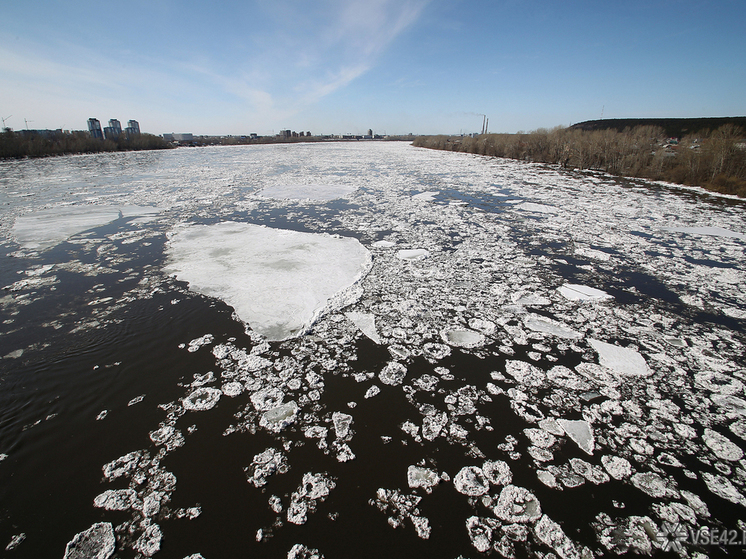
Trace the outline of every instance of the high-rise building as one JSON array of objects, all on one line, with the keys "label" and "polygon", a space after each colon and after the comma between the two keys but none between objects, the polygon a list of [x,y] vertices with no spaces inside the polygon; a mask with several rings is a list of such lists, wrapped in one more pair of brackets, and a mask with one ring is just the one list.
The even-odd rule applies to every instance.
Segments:
[{"label": "high-rise building", "polygon": [[127,128],[125,128],[125,133],[127,137],[135,136],[140,134],[140,129],[138,121],[134,120],[129,120]]},{"label": "high-rise building", "polygon": [[117,119],[110,119],[109,122],[109,126],[113,131],[114,135],[117,136],[121,135],[122,131],[121,122]]},{"label": "high-rise building", "polygon": [[101,124],[99,120],[95,118],[88,118],[88,127],[90,135],[94,138],[103,139],[103,135],[101,127]]}]

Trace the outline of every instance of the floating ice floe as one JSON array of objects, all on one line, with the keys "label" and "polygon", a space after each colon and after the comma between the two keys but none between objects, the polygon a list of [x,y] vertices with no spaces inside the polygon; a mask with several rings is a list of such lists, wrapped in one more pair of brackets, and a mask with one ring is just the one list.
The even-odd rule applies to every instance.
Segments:
[{"label": "floating ice floe", "polygon": [[601,457],[601,462],[608,473],[616,480],[621,480],[632,475],[632,469],[628,460],[622,457],[610,455],[605,455]]},{"label": "floating ice floe", "polygon": [[260,426],[265,428],[269,431],[277,433],[293,423],[294,423],[299,409],[295,401],[291,401],[268,410],[262,414],[260,421]]},{"label": "floating ice floe", "polygon": [[381,371],[379,374],[379,378],[383,384],[394,386],[400,385],[403,381],[407,373],[407,369],[405,365],[395,361],[391,361]]},{"label": "floating ice floe", "polygon": [[248,482],[258,488],[264,486],[267,482],[267,478],[276,473],[282,474],[287,472],[289,468],[286,456],[280,451],[274,448],[269,448],[264,451],[254,456],[251,465],[245,468]]},{"label": "floating ice floe", "polygon": [[350,429],[353,419],[351,415],[339,412],[334,412],[332,415],[332,419],[336,436],[339,439],[346,439],[350,433]]},{"label": "floating ice floe", "polygon": [[193,225],[178,230],[172,234],[167,251],[169,259],[166,271],[180,280],[188,282],[191,290],[221,299],[234,308],[238,316],[254,330],[270,340],[283,340],[303,334],[324,311],[337,309],[356,301],[358,294],[349,288],[367,273],[371,265],[370,253],[356,239],[320,234],[305,233],[232,222],[226,222],[210,226]]},{"label": "floating ice floe", "polygon": [[539,501],[528,489],[513,485],[507,485],[502,490],[498,498],[494,511],[495,516],[506,523],[519,523],[521,524],[532,523],[538,520],[542,516],[541,507]]},{"label": "floating ice floe", "polygon": [[646,377],[651,375],[653,371],[648,366],[644,358],[635,350],[629,347],[621,347],[594,339],[589,338],[590,345],[596,350],[599,355],[599,360],[600,364],[623,376],[640,377]]},{"label": "floating ice floe", "polygon": [[393,247],[397,244],[396,243],[389,241],[384,240],[380,240],[371,244],[371,247],[376,248],[389,248]]},{"label": "floating ice floe", "polygon": [[292,493],[290,504],[287,510],[287,521],[296,524],[304,524],[307,520],[307,515],[316,511],[317,503],[325,500],[336,485],[332,478],[326,474],[320,474],[307,473],[303,475],[301,483],[296,491]]},{"label": "floating ice floe", "polygon": [[420,488],[424,489],[428,494],[432,492],[433,488],[441,481],[436,471],[427,468],[411,465],[407,469],[407,479],[409,487],[413,489]]},{"label": "floating ice floe", "polygon": [[428,202],[432,202],[439,193],[439,191],[426,191],[412,196],[413,201],[414,200]]},{"label": "floating ice floe", "polygon": [[460,470],[453,479],[454,486],[459,493],[470,496],[478,496],[483,495],[489,491],[490,485],[481,468],[474,466],[467,466]]},{"label": "floating ice floe", "polygon": [[101,522],[92,525],[90,528],[76,535],[66,546],[64,559],[108,559],[114,554],[116,547],[116,540],[112,525],[106,522]]},{"label": "floating ice floe", "polygon": [[579,332],[561,324],[556,321],[543,317],[531,315],[524,319],[524,323],[526,327],[533,331],[550,334],[561,338],[570,339],[579,339],[583,337],[583,334]]},{"label": "floating ice floe", "polygon": [[11,233],[22,248],[33,250],[44,250],[60,243],[75,235],[94,228],[102,226],[110,222],[124,217],[151,216],[158,214],[163,209],[154,207],[122,206],[101,206],[89,205],[85,206],[66,206],[43,210],[17,217]]},{"label": "floating ice floe", "polygon": [[440,335],[443,341],[451,346],[465,348],[473,348],[484,344],[485,340],[485,336],[481,333],[476,331],[464,328],[449,328],[441,331]]},{"label": "floating ice floe", "polygon": [[496,460],[494,461],[486,460],[482,467],[482,472],[487,480],[493,485],[504,486],[509,485],[512,481],[512,473],[507,463],[501,460]]},{"label": "floating ice floe", "polygon": [[26,538],[26,534],[24,533],[13,535],[10,541],[5,548],[6,551],[11,551],[17,548]]},{"label": "floating ice floe", "polygon": [[360,331],[377,344],[381,344],[382,341],[376,329],[375,316],[369,313],[364,313],[355,311],[345,312],[345,316],[360,329]]},{"label": "floating ice floe", "polygon": [[746,239],[746,234],[736,232],[723,228],[715,226],[705,226],[703,227],[665,227],[659,228],[664,231],[679,232],[694,235],[724,237],[729,238]]},{"label": "floating ice floe", "polygon": [[388,490],[383,488],[379,488],[376,493],[376,499],[368,502],[375,506],[381,511],[385,513],[389,513],[388,522],[394,529],[403,526],[406,518],[412,523],[418,536],[423,539],[429,539],[431,532],[431,528],[429,524],[429,520],[421,515],[420,511],[417,507],[423,497],[412,494],[411,495],[403,494],[398,490]]},{"label": "floating ice floe", "polygon": [[722,475],[709,472],[702,472],[702,478],[710,491],[714,494],[733,503],[746,507],[746,497],[742,494],[730,480]]},{"label": "floating ice floe", "polygon": [[576,284],[572,284],[566,283],[559,287],[558,290],[562,296],[569,300],[576,301],[587,301],[592,300],[599,301],[613,298],[612,296],[601,290],[587,286]]},{"label": "floating ice floe", "polygon": [[222,394],[222,391],[218,389],[206,387],[199,387],[181,401],[185,410],[190,411],[205,411],[213,408],[218,402]]},{"label": "floating ice floe", "polygon": [[592,456],[595,446],[595,440],[591,426],[586,420],[574,420],[558,419],[557,422],[562,428],[570,439],[574,441],[581,450]]},{"label": "floating ice floe", "polygon": [[316,549],[310,548],[302,544],[294,544],[290,550],[287,555],[287,559],[324,559],[324,556]]},{"label": "floating ice floe", "polygon": [[260,196],[267,198],[300,200],[329,201],[344,197],[355,191],[357,187],[347,184],[278,184],[265,187],[259,193]]},{"label": "floating ice floe", "polygon": [[426,258],[430,255],[429,251],[425,249],[402,249],[397,252],[397,257],[401,260],[411,261],[422,260]]},{"label": "floating ice floe", "polygon": [[529,212],[539,213],[556,214],[559,210],[555,207],[543,204],[530,202],[522,202],[513,206],[517,209]]},{"label": "floating ice floe", "polygon": [[704,442],[717,457],[723,460],[734,462],[742,459],[744,454],[740,447],[718,432],[705,427],[703,438]]},{"label": "floating ice floe", "polygon": [[534,526],[533,531],[537,539],[554,550],[561,559],[578,559],[580,555],[575,545],[564,532],[559,524],[550,519],[545,513]]},{"label": "floating ice floe", "polygon": [[98,508],[102,508],[106,510],[112,510],[121,511],[131,509],[137,499],[137,493],[131,489],[121,489],[119,490],[108,490],[94,498],[94,506]]},{"label": "floating ice floe", "polygon": [[153,523],[148,525],[134,544],[133,549],[146,557],[151,557],[157,553],[160,549],[162,534],[160,527],[156,524]]}]

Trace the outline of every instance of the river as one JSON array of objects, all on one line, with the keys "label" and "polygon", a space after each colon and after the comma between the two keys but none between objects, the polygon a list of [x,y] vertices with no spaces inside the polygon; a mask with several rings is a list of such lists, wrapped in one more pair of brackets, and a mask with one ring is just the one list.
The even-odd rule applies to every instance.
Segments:
[{"label": "river", "polygon": [[[746,202],[693,189],[494,158],[421,149],[399,142],[342,143],[189,148],[0,162],[0,549],[10,558],[81,556],[86,545],[106,556],[311,558],[532,556],[574,558],[634,553],[669,555],[742,551],[746,529],[746,393]],[[727,536],[716,541],[698,539],[704,529]]]}]

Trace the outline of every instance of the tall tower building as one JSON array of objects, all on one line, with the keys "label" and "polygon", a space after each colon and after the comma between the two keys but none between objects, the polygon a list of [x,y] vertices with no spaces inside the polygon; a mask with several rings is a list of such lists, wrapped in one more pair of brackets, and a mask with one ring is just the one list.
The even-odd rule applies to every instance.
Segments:
[{"label": "tall tower building", "polygon": [[99,120],[95,118],[88,118],[88,126],[89,132],[92,138],[103,139],[103,133],[101,128],[101,124]]},{"label": "tall tower building", "polygon": [[140,134],[140,129],[138,121],[134,120],[129,120],[127,124],[127,128],[125,128],[125,133],[128,137]]}]

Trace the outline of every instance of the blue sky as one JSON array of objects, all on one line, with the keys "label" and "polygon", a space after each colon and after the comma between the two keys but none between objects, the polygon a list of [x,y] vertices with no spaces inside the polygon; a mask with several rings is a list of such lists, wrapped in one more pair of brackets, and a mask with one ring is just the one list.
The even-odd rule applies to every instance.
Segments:
[{"label": "blue sky", "polygon": [[551,1],[471,0],[254,0],[232,1],[152,0],[82,1],[0,0],[0,114],[12,128],[48,128],[85,129],[87,118],[138,120],[146,133],[191,132],[198,134],[271,134],[287,128],[317,133],[374,132],[393,134],[430,134],[480,131],[483,113],[490,118],[490,132],[512,132],[565,125],[596,118],[727,116],[746,116],[746,2],[742,0]]}]

